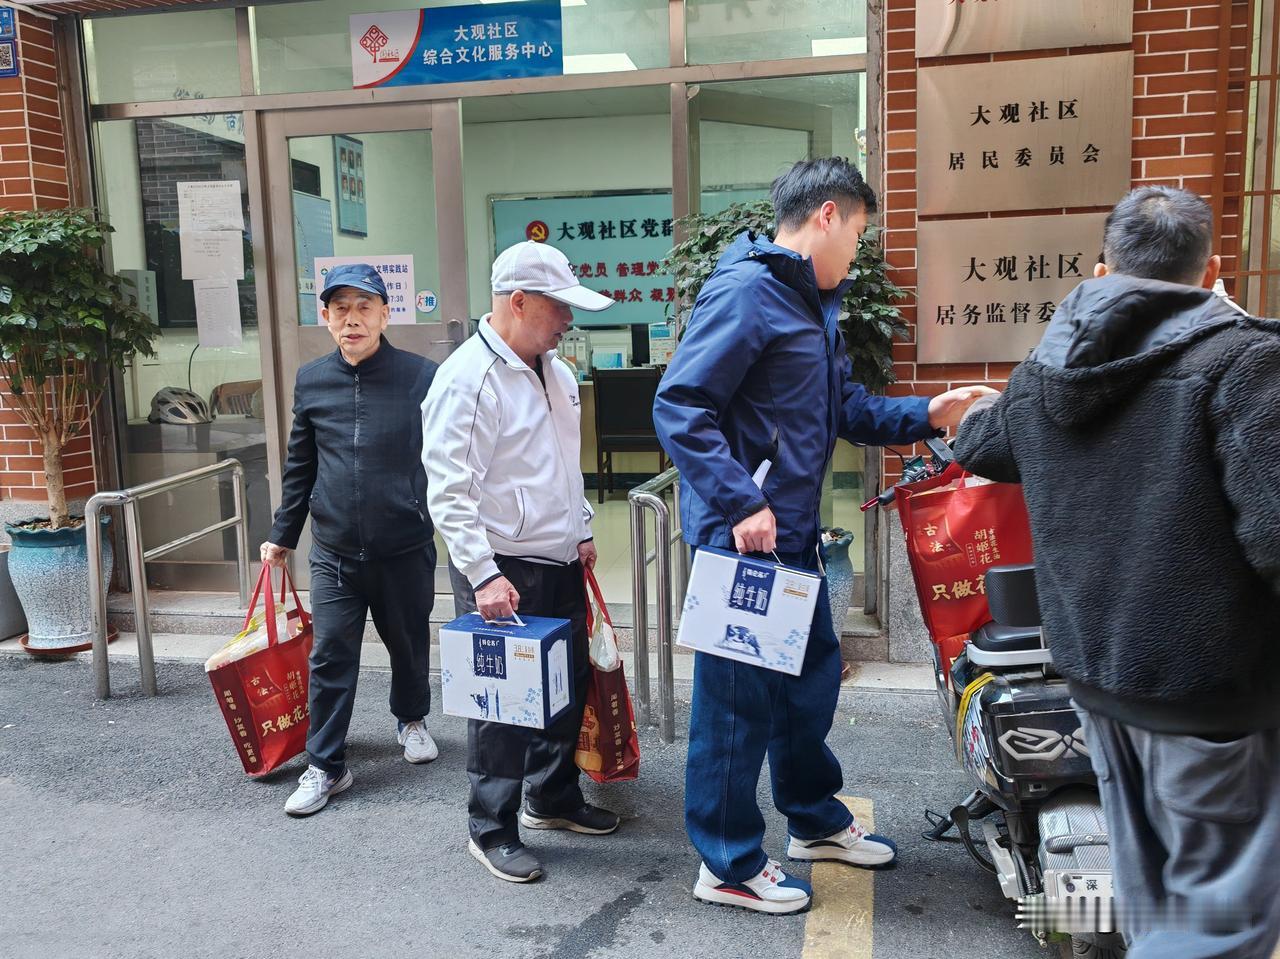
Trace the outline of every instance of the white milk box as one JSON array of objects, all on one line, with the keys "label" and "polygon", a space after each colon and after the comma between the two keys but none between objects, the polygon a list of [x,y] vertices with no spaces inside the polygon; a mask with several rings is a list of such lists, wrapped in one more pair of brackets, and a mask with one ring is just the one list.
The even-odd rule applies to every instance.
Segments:
[{"label": "white milk box", "polygon": [[571,626],[568,620],[528,616],[517,622],[490,623],[474,612],[442,626],[440,632],[440,657],[444,712],[453,716],[544,729],[574,703]]},{"label": "white milk box", "polygon": [[801,671],[821,581],[820,575],[765,560],[700,546],[695,554],[676,642],[683,647],[793,675]]}]

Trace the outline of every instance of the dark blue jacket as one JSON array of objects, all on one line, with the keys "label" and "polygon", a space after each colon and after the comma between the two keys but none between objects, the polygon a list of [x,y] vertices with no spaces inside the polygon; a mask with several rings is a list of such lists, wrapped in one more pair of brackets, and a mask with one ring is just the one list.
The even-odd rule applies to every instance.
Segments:
[{"label": "dark blue jacket", "polygon": [[282,498],[269,539],[280,547],[295,548],[309,511],[314,541],[335,553],[356,560],[382,559],[425,547],[433,540],[433,527],[426,513],[426,479],[422,459],[422,424],[420,408],[438,365],[417,354],[396,349],[385,339],[373,355],[356,366],[349,365],[337,350],[300,368],[294,393],[294,418],[282,484]]},{"label": "dark blue jacket", "polygon": [[[663,446],[680,472],[684,539],[689,544],[733,548],[732,527],[768,504],[777,518],[779,552],[796,553],[812,549],[817,542],[822,481],[839,436],[858,444],[909,443],[932,435],[925,398],[892,399],[873,395],[855,381],[837,322],[847,283],[835,290],[820,292],[810,260],[747,232],[730,245],[697,297],[687,330],[660,385],[654,405],[654,422]],[[751,479],[763,459],[773,461],[762,492]]]}]

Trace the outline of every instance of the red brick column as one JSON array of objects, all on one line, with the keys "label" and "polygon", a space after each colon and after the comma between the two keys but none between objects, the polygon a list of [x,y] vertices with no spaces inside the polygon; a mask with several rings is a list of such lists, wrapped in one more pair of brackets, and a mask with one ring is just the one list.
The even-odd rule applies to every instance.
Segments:
[{"label": "red brick column", "polygon": [[[1224,187],[1213,180],[1219,110],[1227,113],[1226,181],[1241,177],[1245,104],[1241,94],[1219,103],[1219,65],[1227,57],[1235,70],[1243,66],[1248,56],[1247,17],[1248,0],[1231,0],[1230,50],[1219,50],[1221,7],[1219,0],[1135,0],[1133,49],[1135,58],[1132,184],[1175,184],[1209,197]],[[886,255],[893,279],[911,294],[901,307],[912,333],[911,342],[894,344],[895,371],[900,382],[889,388],[890,395],[932,395],[956,385],[985,382],[999,388],[1007,381],[1014,364],[1000,363],[929,365],[916,363],[916,144],[917,68],[928,65],[1028,59],[1126,49],[1122,46],[1051,50],[917,60],[915,56],[915,0],[885,0],[881,118],[884,148],[885,192],[882,217]],[[1233,254],[1238,245],[1238,211],[1227,210],[1222,227],[1226,269],[1234,268]],[[885,457],[886,482],[896,478],[899,464],[896,457]],[[1039,213],[1090,212],[1097,207],[1078,210],[1050,209]]]},{"label": "red brick column", "polygon": [[[25,210],[66,207],[70,195],[52,22],[23,12],[16,12],[20,76],[0,80],[0,207]],[[35,435],[23,424],[9,397],[0,393],[0,499],[41,501],[46,494],[42,457]],[[90,439],[87,434],[73,440],[65,451],[66,487],[69,498],[89,496],[94,490],[94,468]]]}]

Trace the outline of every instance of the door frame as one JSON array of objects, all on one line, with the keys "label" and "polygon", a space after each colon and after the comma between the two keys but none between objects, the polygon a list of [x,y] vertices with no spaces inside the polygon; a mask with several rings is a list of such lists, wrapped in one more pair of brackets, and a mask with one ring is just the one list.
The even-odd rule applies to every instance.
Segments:
[{"label": "door frame", "polygon": [[[264,413],[267,420],[268,478],[272,501],[279,504],[293,411],[285,400],[300,364],[292,340],[299,321],[289,138],[429,130],[431,136],[432,174],[437,234],[449,241],[437,243],[440,313],[439,336],[431,345],[450,351],[465,339],[471,315],[466,252],[466,234],[463,192],[461,103],[460,99],[388,104],[257,111],[245,114],[246,136],[251,182],[250,197],[261,197],[261,208],[251,212],[263,229],[257,231],[254,261],[267,267],[256,271],[259,303],[268,305],[260,314],[262,352]],[[306,584],[305,563],[295,565],[295,579]]]}]

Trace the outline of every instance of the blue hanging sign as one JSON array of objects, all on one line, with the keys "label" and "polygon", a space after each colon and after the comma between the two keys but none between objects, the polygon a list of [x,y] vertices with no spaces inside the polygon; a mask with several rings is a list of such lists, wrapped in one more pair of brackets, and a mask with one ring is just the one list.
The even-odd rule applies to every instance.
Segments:
[{"label": "blue hanging sign", "polygon": [[350,16],[349,21],[354,88],[475,81],[561,74],[563,70],[562,18],[559,0],[535,0],[531,2],[486,3]]},{"label": "blue hanging sign", "polygon": [[0,38],[16,38],[16,33],[14,10],[10,7],[0,7]]}]

